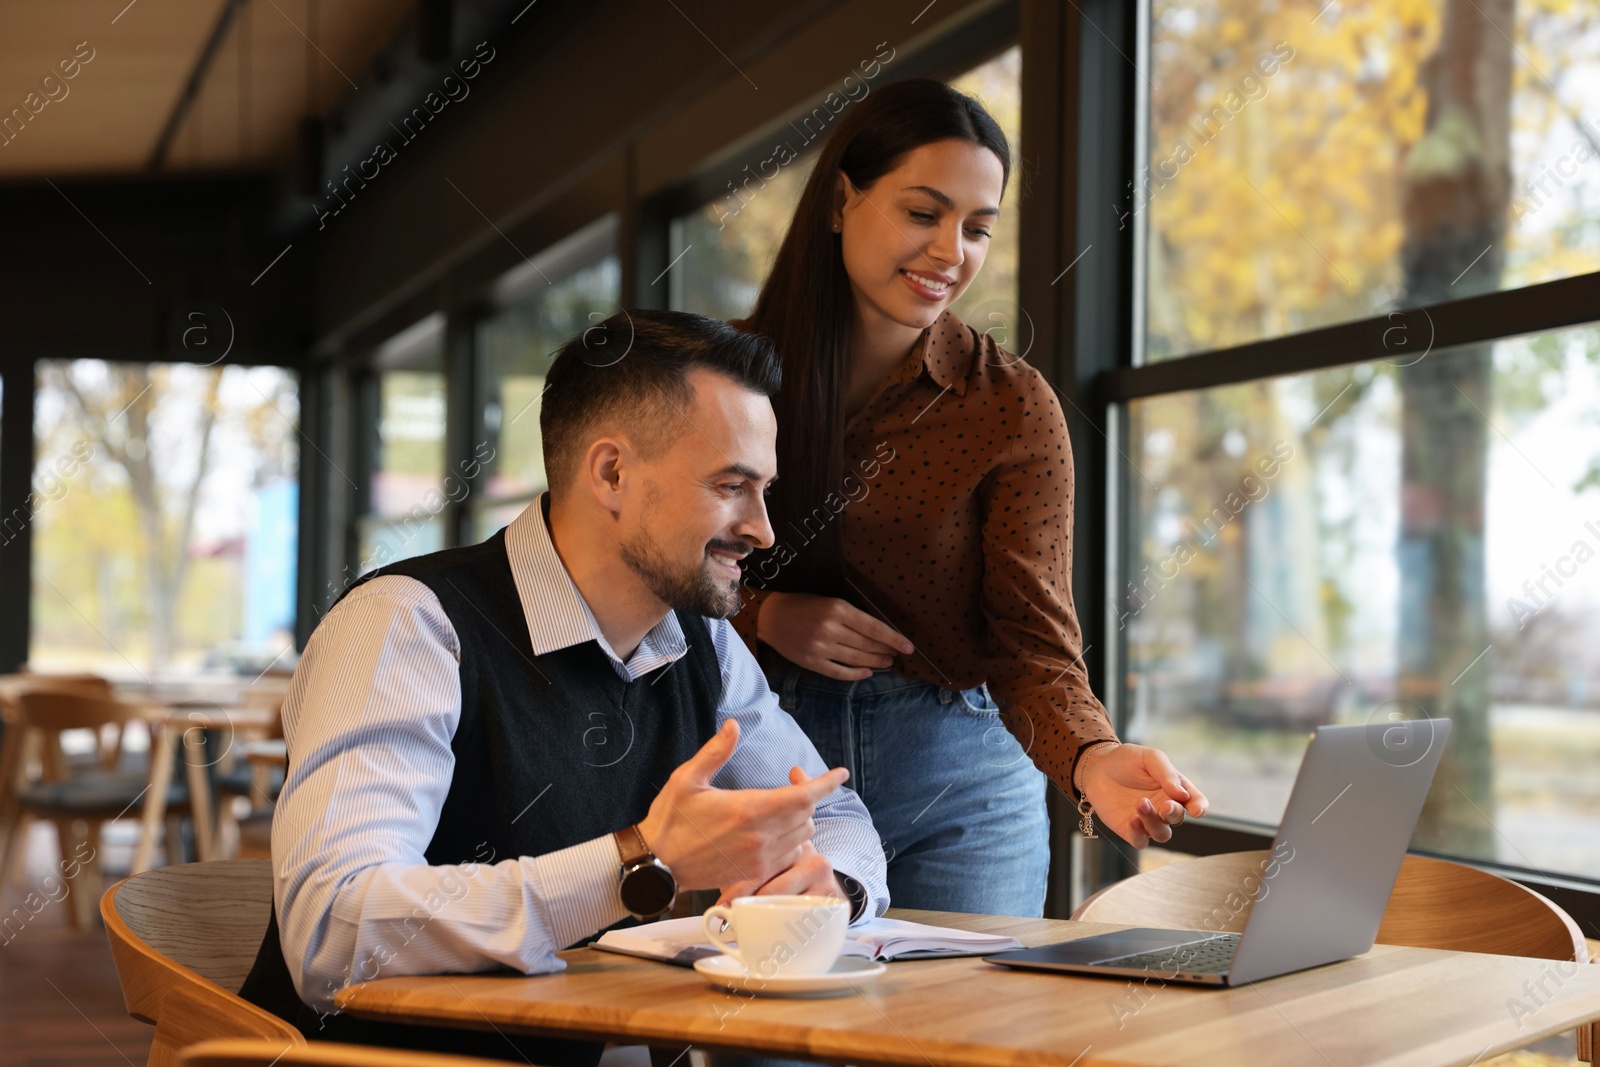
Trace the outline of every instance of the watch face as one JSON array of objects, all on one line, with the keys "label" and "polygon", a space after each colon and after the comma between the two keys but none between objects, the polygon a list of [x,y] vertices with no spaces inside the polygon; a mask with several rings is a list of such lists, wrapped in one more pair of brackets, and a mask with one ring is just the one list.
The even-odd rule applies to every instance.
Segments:
[{"label": "watch face", "polygon": [[651,863],[644,863],[629,870],[622,880],[620,891],[622,902],[629,912],[637,916],[653,916],[665,911],[671,906],[675,898],[677,886],[671,874],[662,867]]}]

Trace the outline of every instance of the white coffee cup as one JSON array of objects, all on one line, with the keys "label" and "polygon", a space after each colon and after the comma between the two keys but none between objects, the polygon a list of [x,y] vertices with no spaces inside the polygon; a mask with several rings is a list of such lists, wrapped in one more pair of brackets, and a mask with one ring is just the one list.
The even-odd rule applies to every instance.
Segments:
[{"label": "white coffee cup", "polygon": [[[707,938],[725,953],[740,962],[746,970],[762,978],[825,974],[839,957],[849,920],[847,901],[820,895],[776,895],[736,897],[729,906],[717,905],[704,912],[703,929]],[[727,927],[735,946],[723,937],[724,923]]]}]

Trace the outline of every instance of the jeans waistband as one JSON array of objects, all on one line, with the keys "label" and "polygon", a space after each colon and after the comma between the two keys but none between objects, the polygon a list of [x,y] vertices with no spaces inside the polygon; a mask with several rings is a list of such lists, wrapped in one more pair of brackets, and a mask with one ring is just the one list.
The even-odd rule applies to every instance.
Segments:
[{"label": "jeans waistband", "polygon": [[768,647],[763,645],[759,661],[767,675],[771,687],[777,694],[784,708],[796,707],[796,693],[801,687],[849,696],[861,696],[926,687],[935,691],[937,703],[948,704],[960,698],[961,690],[947,688],[934,683],[901,675],[889,669],[876,669],[868,678],[856,680],[835,679],[792,663]]}]

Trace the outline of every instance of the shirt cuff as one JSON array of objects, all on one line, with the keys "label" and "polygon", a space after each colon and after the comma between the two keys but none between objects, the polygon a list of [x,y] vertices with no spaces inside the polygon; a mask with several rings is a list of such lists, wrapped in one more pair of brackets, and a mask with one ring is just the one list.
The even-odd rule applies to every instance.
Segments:
[{"label": "shirt cuff", "polygon": [[572,945],[629,916],[620,896],[621,859],[614,835],[608,834],[555,852],[521,859],[528,871],[531,884],[537,887],[537,905],[543,912],[551,943],[559,948]]},{"label": "shirt cuff", "polygon": [[1090,694],[1085,694],[1092,703],[1074,701],[1070,691],[1036,689],[1015,693],[1003,686],[994,695],[1001,708],[1002,720],[1023,745],[1036,765],[1059,789],[1076,803],[1081,799],[1072,781],[1080,753],[1094,742],[1119,740],[1105,710]]}]

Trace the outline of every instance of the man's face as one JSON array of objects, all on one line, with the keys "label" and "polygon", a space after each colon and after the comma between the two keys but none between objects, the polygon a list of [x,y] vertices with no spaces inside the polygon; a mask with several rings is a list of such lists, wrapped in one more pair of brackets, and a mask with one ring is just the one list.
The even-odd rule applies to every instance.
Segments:
[{"label": "man's face", "polygon": [[622,557],[654,595],[668,607],[718,618],[730,616],[740,607],[740,560],[753,549],[771,547],[773,539],[763,496],[776,474],[776,421],[770,401],[723,376],[697,368],[687,374],[694,398],[684,412],[677,439],[654,460],[642,463],[639,480],[619,516],[624,529],[621,540]]}]

